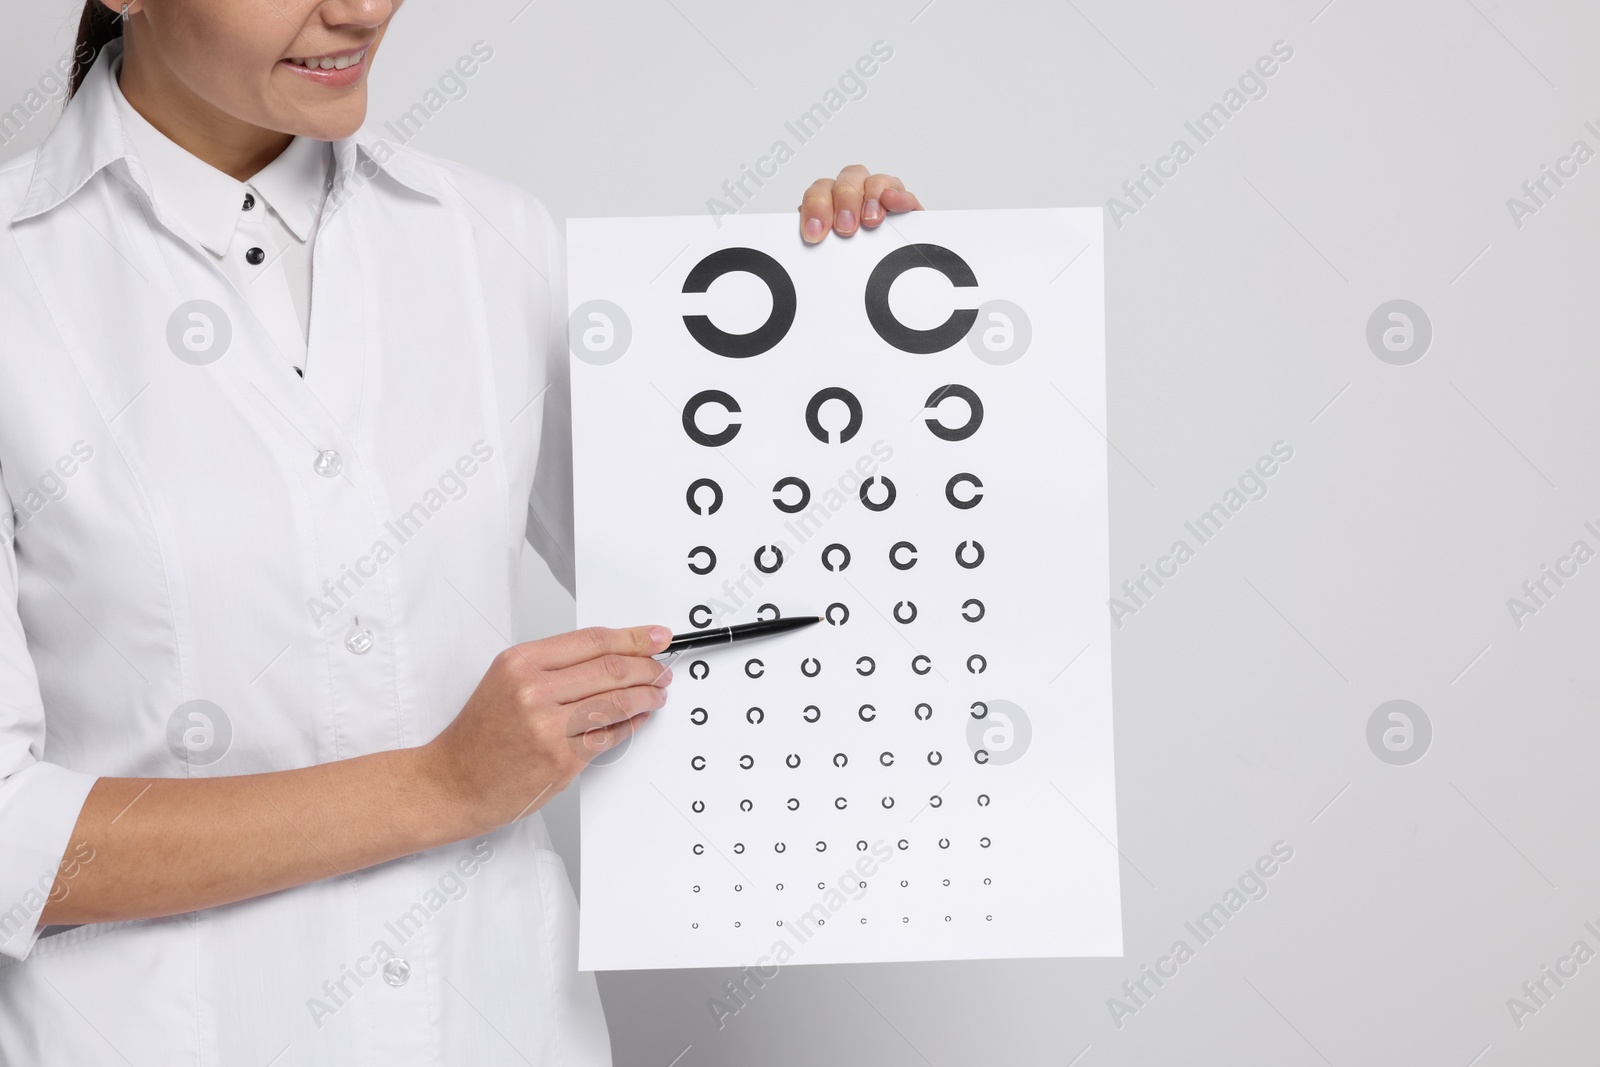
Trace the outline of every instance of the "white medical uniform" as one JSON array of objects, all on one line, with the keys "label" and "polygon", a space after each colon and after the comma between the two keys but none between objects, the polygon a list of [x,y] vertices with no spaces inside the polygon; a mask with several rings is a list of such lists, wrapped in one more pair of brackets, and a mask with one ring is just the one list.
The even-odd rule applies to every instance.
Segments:
[{"label": "white medical uniform", "polygon": [[[38,1066],[608,1064],[609,1045],[593,976],[576,970],[576,899],[538,814],[487,836],[243,902],[163,919],[84,925],[39,939],[35,925],[84,799],[97,776],[196,777],[275,771],[427,742],[453,719],[496,653],[512,642],[520,548],[526,537],[572,588],[570,449],[561,232],[538,200],[509,184],[362,133],[331,145],[331,181],[319,214],[290,202],[306,185],[289,173],[200,183],[238,196],[233,210],[172,201],[196,187],[142,159],[110,73],[121,43],[108,46],[39,149],[0,166],[0,832],[0,1063]],[[228,259],[264,225],[264,239],[306,242],[309,317],[297,363],[292,260],[254,284]],[[314,144],[278,169],[316,174]]]}]

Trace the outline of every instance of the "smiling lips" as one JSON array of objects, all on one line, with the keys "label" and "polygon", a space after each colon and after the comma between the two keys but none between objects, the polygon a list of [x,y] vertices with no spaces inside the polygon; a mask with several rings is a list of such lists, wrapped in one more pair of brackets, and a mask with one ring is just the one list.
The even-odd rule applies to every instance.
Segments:
[{"label": "smiling lips", "polygon": [[364,48],[331,55],[306,57],[290,57],[279,62],[303,78],[322,85],[341,87],[355,84],[364,74],[368,49]]}]

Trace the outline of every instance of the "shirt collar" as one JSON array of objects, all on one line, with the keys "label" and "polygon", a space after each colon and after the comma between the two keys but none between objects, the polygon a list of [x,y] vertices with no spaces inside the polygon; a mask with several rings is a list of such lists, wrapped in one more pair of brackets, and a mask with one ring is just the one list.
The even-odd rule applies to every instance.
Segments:
[{"label": "shirt collar", "polygon": [[[329,167],[329,143],[297,136],[280,155],[246,183],[263,198],[294,234],[303,241],[309,239],[331,178]],[[235,204],[235,218],[239,205]]]},{"label": "shirt collar", "polygon": [[297,136],[275,159],[245,183],[213,167],[166,137],[137,111],[122,94],[115,76],[121,63],[112,62],[109,81],[119,117],[149,181],[151,197],[168,214],[180,221],[195,239],[215,255],[224,255],[232,242],[247,191],[255,191],[301,241],[309,239],[324,194],[327,177],[328,149],[327,143]]},{"label": "shirt collar", "polygon": [[[151,181],[118,105],[119,92],[112,69],[122,54],[124,42],[118,37],[105,45],[57,123],[38,148],[29,189],[12,223],[41,214],[66,201],[102,169],[119,163],[135,186],[154,203]],[[351,136],[332,143],[334,173],[328,208],[330,212],[359,193],[360,189],[381,173],[409,189],[437,199],[443,198],[433,174],[404,146],[397,147],[363,127]],[[297,234],[309,233],[317,201],[287,191],[298,186],[298,175],[308,167],[309,150],[327,151],[323,142],[310,141],[298,152],[280,154],[284,173],[267,176],[270,165],[251,180],[264,179],[277,194],[272,206]],[[243,200],[243,184],[207,166],[232,186],[230,211],[236,216]],[[203,238],[198,228],[193,235],[209,248],[216,235]]]}]

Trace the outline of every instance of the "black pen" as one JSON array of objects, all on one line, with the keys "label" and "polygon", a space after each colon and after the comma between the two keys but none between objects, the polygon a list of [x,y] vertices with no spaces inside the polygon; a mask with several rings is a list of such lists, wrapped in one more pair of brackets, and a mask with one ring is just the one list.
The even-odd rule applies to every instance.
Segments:
[{"label": "black pen", "polygon": [[822,621],[820,616],[800,616],[766,620],[686,633],[674,637],[665,652],[673,652],[710,645],[723,644],[776,634],[812,625]]}]

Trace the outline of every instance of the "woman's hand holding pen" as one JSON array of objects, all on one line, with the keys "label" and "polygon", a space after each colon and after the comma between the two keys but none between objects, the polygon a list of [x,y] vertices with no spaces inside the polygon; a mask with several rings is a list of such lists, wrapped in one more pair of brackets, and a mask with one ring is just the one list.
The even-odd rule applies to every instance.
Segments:
[{"label": "woman's hand holding pen", "polygon": [[493,830],[543,805],[599,754],[615,747],[664,703],[671,672],[650,656],[665,650],[672,634],[661,626],[615,630],[595,628],[513,646],[498,655],[465,705],[439,736],[421,747],[386,750],[291,770],[197,778],[98,778],[72,833],[77,849],[90,848],[95,860],[78,867],[68,892],[53,893],[42,917],[44,923],[77,924],[148,918],[212,907],[355,870]]},{"label": "woman's hand holding pen", "polygon": [[536,810],[567,786],[590,761],[619,744],[664,704],[672,672],[651,656],[664,651],[672,636],[665,627],[654,626],[617,629],[594,627],[510,647],[497,656],[456,719],[418,753],[424,771],[440,789],[453,818],[463,820],[461,837],[487,832]]}]

